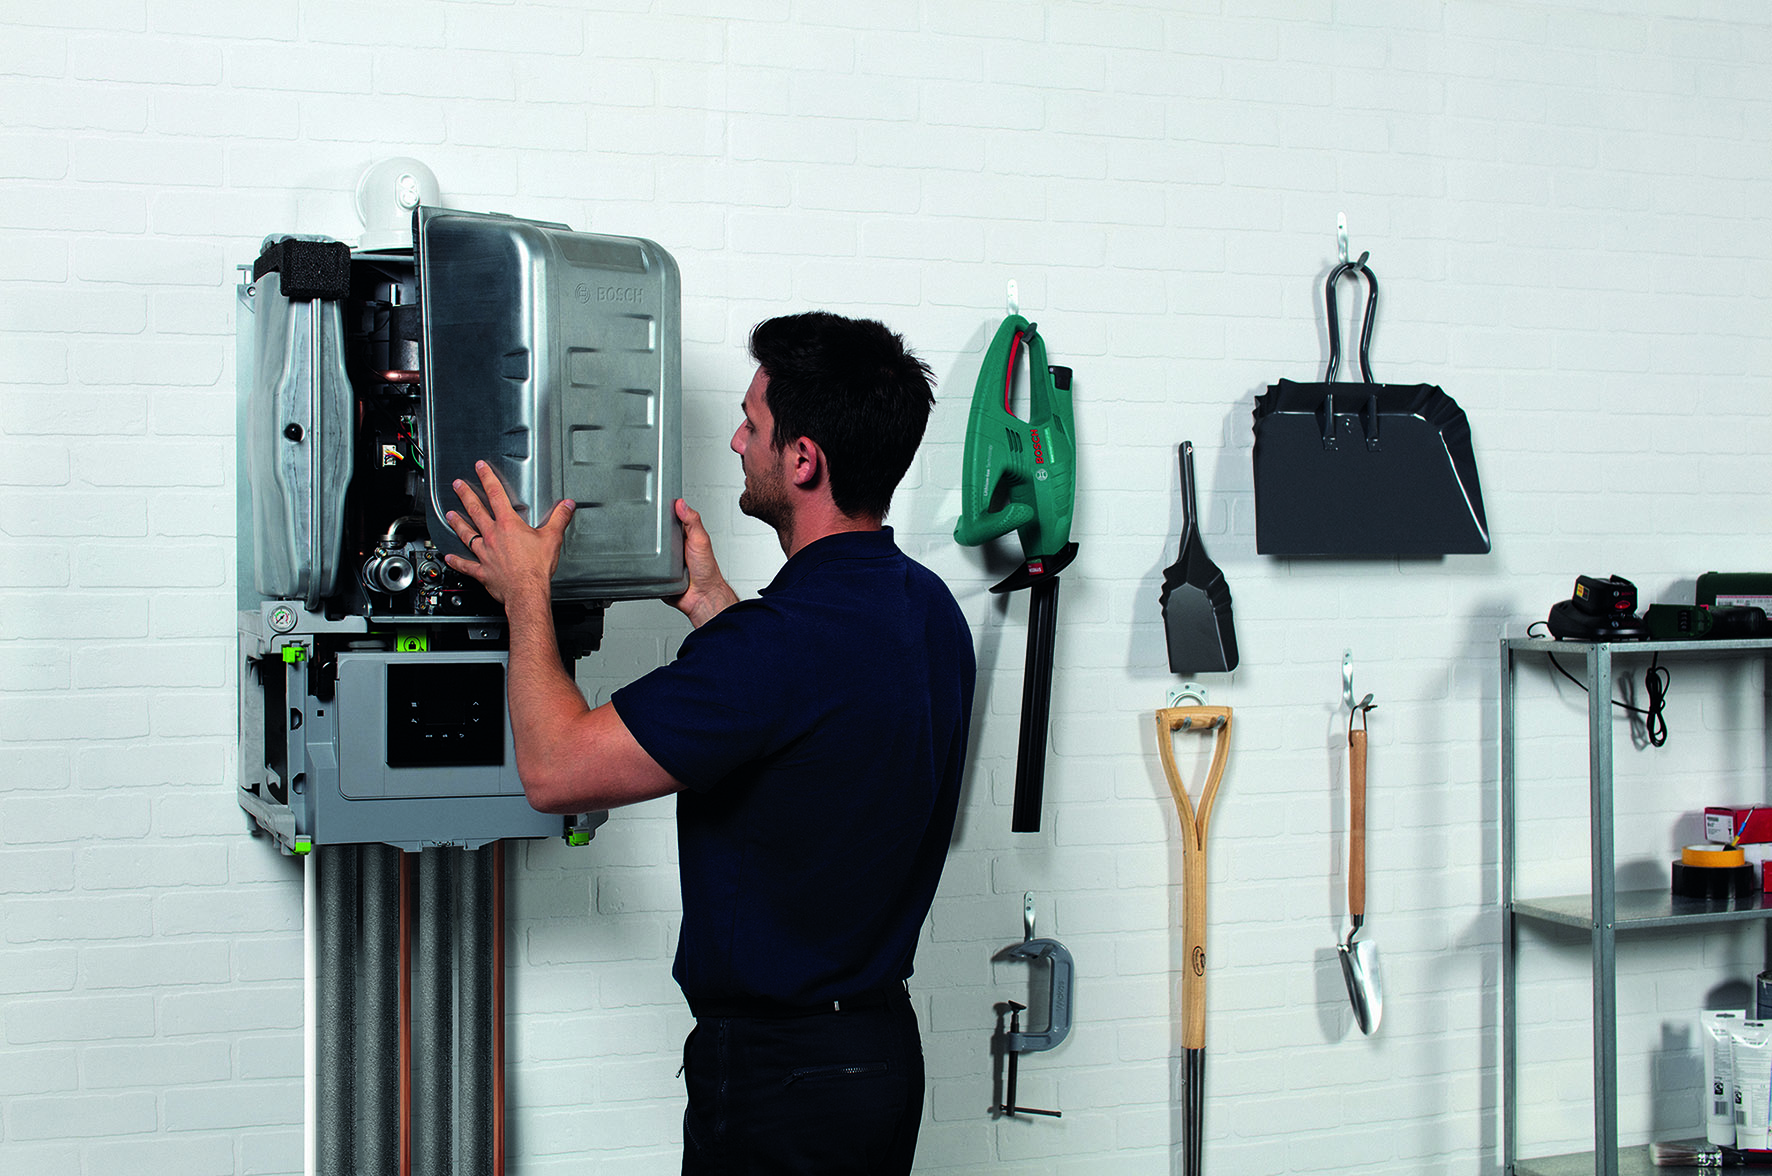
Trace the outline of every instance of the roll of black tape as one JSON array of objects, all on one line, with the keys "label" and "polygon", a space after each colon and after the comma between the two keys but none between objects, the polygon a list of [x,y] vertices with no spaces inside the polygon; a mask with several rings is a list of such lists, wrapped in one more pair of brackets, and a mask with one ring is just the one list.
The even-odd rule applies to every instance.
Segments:
[{"label": "roll of black tape", "polygon": [[1750,865],[1731,867],[1693,867],[1677,861],[1672,864],[1672,894],[1677,897],[1712,900],[1726,900],[1748,898],[1755,893],[1758,883],[1754,868]]}]

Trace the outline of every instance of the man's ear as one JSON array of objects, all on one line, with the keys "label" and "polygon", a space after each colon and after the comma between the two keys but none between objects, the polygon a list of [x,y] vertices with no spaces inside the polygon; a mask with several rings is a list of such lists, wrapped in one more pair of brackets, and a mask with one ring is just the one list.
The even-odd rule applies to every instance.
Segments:
[{"label": "man's ear", "polygon": [[825,474],[825,459],[821,448],[808,437],[801,436],[790,443],[788,447],[790,466],[790,480],[794,485],[806,488],[814,487]]}]

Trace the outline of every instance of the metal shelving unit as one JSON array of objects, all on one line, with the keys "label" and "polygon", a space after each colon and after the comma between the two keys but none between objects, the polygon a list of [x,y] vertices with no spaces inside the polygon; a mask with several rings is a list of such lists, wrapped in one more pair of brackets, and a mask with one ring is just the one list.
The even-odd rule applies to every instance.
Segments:
[{"label": "metal shelving unit", "polygon": [[[1503,1171],[1510,1176],[1632,1176],[1654,1172],[1645,1147],[1618,1148],[1617,1137],[1616,944],[1620,933],[1772,919],[1772,905],[1761,896],[1733,902],[1674,899],[1667,890],[1618,892],[1615,883],[1612,684],[1614,654],[1642,657],[1650,654],[1699,656],[1772,655],[1772,640],[1736,640],[1597,642],[1558,641],[1547,638],[1502,638],[1500,706],[1501,823]],[[1591,889],[1585,894],[1526,900],[1515,898],[1516,832],[1516,666],[1521,657],[1541,658],[1553,652],[1584,658],[1588,706]],[[1517,1158],[1517,1018],[1516,1001],[1518,929],[1524,923],[1550,924],[1587,931],[1592,953],[1594,1123],[1594,1152],[1526,1159]]]}]

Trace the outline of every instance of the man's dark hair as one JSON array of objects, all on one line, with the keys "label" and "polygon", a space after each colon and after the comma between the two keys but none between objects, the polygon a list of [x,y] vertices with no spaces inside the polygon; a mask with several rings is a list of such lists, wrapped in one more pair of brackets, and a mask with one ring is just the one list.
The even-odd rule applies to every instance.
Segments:
[{"label": "man's dark hair", "polygon": [[804,435],[820,446],[828,461],[831,492],[835,506],[846,515],[883,518],[924,434],[934,400],[931,369],[908,350],[902,337],[877,321],[852,319],[820,311],[774,318],[756,325],[750,337],[750,354],[767,375],[766,399],[775,424],[771,444],[777,449]]}]

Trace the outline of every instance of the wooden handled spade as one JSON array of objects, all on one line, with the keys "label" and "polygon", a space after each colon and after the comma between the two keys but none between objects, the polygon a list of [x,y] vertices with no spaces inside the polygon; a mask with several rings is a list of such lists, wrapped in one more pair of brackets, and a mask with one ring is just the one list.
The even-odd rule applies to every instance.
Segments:
[{"label": "wooden handled spade", "polygon": [[[1205,1025],[1207,835],[1209,819],[1228,756],[1232,711],[1229,707],[1181,706],[1156,711],[1159,753],[1180,817],[1183,850],[1184,896],[1182,932],[1184,960],[1182,979],[1183,1046],[1185,1066],[1184,1176],[1200,1176],[1203,1147]],[[1175,763],[1172,738],[1176,732],[1215,732],[1216,740],[1208,775],[1197,806],[1190,797]]]}]

